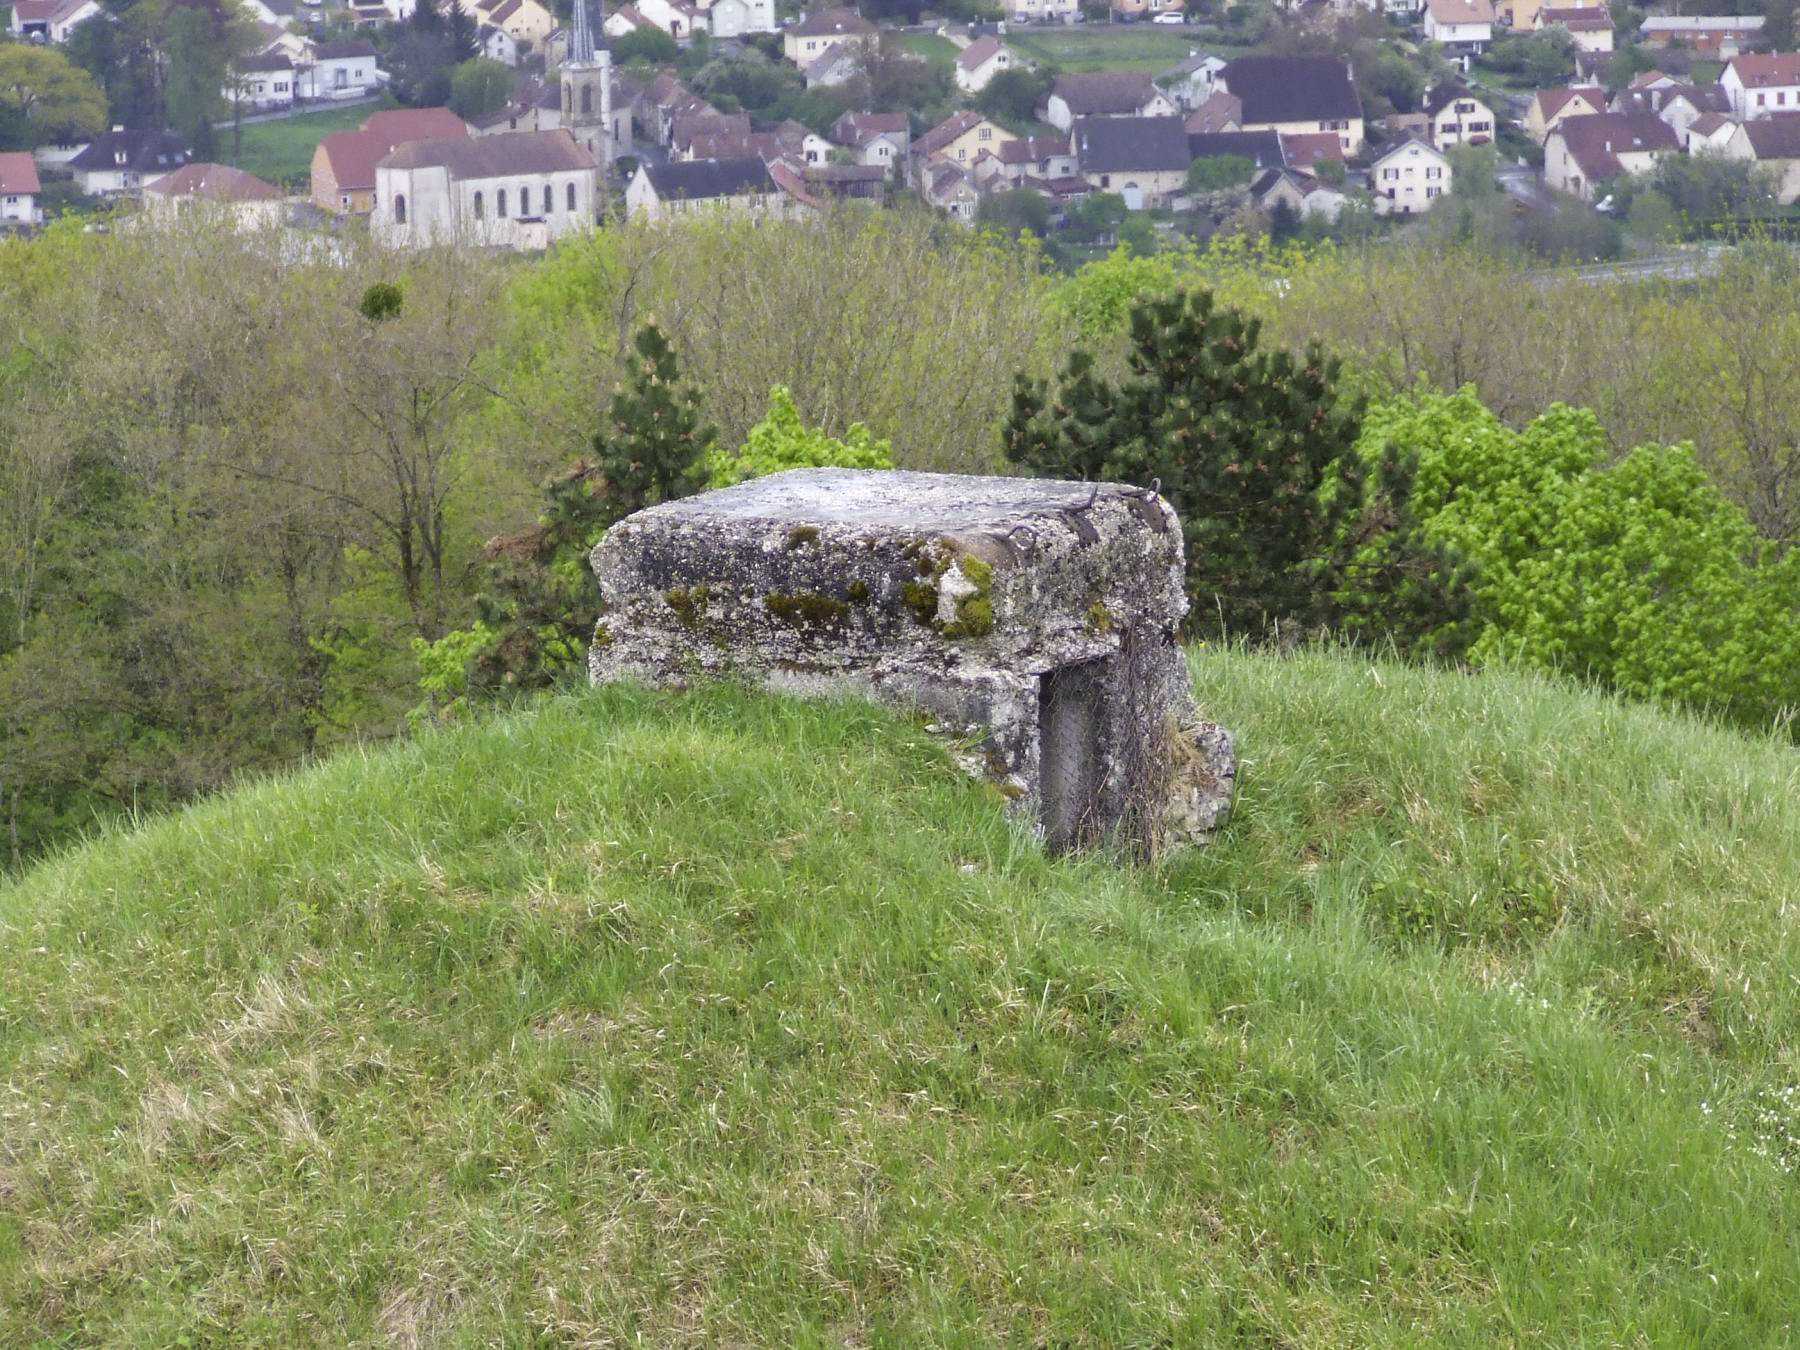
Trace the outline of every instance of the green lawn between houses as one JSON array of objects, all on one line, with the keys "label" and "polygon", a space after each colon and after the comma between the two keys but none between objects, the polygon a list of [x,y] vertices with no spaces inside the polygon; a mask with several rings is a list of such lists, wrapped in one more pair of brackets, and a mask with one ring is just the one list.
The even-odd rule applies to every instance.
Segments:
[{"label": "green lawn between houses", "polygon": [[1215,37],[1160,30],[1152,24],[1123,26],[1017,29],[1007,33],[1007,44],[1032,59],[1052,64],[1064,71],[1136,70],[1159,74],[1181,63],[1196,49],[1230,59],[1244,49],[1219,42]]},{"label": "green lawn between houses", "polygon": [[233,157],[233,129],[229,124],[217,129],[218,158],[289,191],[306,191],[314,149],[328,135],[335,131],[357,129],[370,114],[387,103],[360,103],[350,107],[338,107],[288,118],[248,123],[241,128],[241,147]]},{"label": "green lawn between houses", "polygon": [[1621,1345],[1795,1345],[1800,1309],[1799,983],[1800,769],[1791,743],[1745,737],[1531,678],[1422,671],[1352,653],[1194,654],[1200,704],[1240,734],[1237,816],[1211,850],[1148,868],[1048,857],[912,722],[857,704],[803,704],[730,689],[587,691],[275,777],[50,860],[0,890],[0,1342],[11,1345]]}]

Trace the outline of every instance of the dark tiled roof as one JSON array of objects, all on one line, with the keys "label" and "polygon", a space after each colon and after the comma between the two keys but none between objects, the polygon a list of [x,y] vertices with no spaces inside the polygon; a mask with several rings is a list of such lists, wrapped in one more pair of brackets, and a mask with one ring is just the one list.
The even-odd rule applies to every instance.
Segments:
[{"label": "dark tiled roof", "polygon": [[1189,160],[1233,155],[1248,159],[1258,168],[1281,167],[1285,162],[1281,136],[1272,130],[1255,132],[1191,133],[1186,137]]},{"label": "dark tiled roof", "polygon": [[1472,100],[1481,101],[1480,97],[1459,81],[1450,81],[1436,85],[1427,96],[1424,105],[1424,112],[1432,117],[1454,102],[1462,100]]},{"label": "dark tiled roof", "polygon": [[998,158],[1005,164],[1027,164],[1058,156],[1070,155],[1069,139],[1065,137],[1039,137],[1002,141],[998,151]]},{"label": "dark tiled roof", "polygon": [[[79,171],[92,171],[124,168],[140,174],[165,174],[188,162],[191,152],[173,133],[125,129],[108,132],[96,138],[69,162],[70,168]],[[124,152],[125,160],[121,165],[117,159],[120,152]]]},{"label": "dark tiled roof", "polygon": [[401,145],[380,161],[380,167],[403,169],[444,166],[455,179],[501,178],[509,175],[595,169],[595,159],[565,130],[505,133],[474,139],[465,137],[411,142]]},{"label": "dark tiled roof", "polygon": [[1145,118],[1090,117],[1075,120],[1070,138],[1083,173],[1185,171],[1193,159],[1182,118],[1172,116]]},{"label": "dark tiled roof", "polygon": [[872,34],[876,31],[875,26],[863,19],[855,10],[847,8],[830,8],[817,11],[786,31],[798,36],[862,35]]},{"label": "dark tiled roof", "polygon": [[759,158],[745,157],[732,159],[699,160],[657,165],[645,165],[642,170],[647,176],[658,197],[664,200],[704,200],[773,192],[776,186],[765,163]]},{"label": "dark tiled roof", "polygon": [[1747,121],[1743,127],[1758,161],[1800,159],[1800,112],[1778,112],[1766,117]]},{"label": "dark tiled roof", "polygon": [[966,71],[974,71],[989,59],[1003,50],[1003,45],[997,37],[987,36],[978,39],[967,46],[957,55],[957,65]]},{"label": "dark tiled roof", "polygon": [[1623,172],[1623,166],[1617,156],[1622,153],[1662,150],[1674,151],[1680,148],[1673,129],[1653,115],[1645,113],[1605,114],[1568,119],[1551,134],[1561,136],[1570,155],[1591,181],[1611,179]]},{"label": "dark tiled roof", "polygon": [[1158,95],[1150,75],[1139,72],[1091,72],[1066,74],[1057,77],[1052,88],[1052,96],[1061,98],[1074,117],[1132,115]]},{"label": "dark tiled roof", "polygon": [[1251,124],[1360,119],[1362,112],[1347,63],[1336,56],[1244,56],[1229,62],[1220,78],[1242,104],[1244,123]]}]

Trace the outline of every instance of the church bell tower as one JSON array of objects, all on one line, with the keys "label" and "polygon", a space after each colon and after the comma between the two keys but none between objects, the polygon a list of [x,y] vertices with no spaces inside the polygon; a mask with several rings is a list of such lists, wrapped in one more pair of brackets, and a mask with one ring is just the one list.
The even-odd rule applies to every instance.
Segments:
[{"label": "church bell tower", "polygon": [[572,25],[567,53],[561,69],[562,125],[571,132],[576,141],[595,156],[603,183],[609,175],[616,153],[611,134],[611,75],[610,54],[597,38],[597,26],[590,22],[587,0],[574,0]]}]

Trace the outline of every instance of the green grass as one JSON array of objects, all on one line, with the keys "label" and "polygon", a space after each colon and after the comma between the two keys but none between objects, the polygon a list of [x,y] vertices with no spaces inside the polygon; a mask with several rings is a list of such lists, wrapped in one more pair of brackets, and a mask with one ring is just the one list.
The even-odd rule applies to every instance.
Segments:
[{"label": "green grass", "polygon": [[719,689],[680,696],[603,690],[255,786],[50,861],[0,893],[0,1344],[414,1344],[1793,1345],[1800,1290],[1795,1044],[1800,1044],[1800,770],[1792,750],[1516,677],[1459,678],[1322,654],[1198,656],[1202,703],[1242,735],[1238,817],[1215,848],[1150,871],[1043,858],[914,726],[855,705],[802,705]]},{"label": "green grass", "polygon": [[958,48],[946,39],[931,33],[904,33],[887,39],[896,43],[901,49],[924,59],[932,68],[950,71],[958,54]]},{"label": "green grass", "polygon": [[1007,34],[1008,45],[1040,62],[1048,62],[1065,71],[1138,70],[1159,74],[1185,61],[1193,47],[1229,58],[1240,50],[1218,42],[1215,38],[1197,39],[1184,34],[1157,30],[1152,24],[1114,28],[1110,27],[1053,31],[1015,31]]},{"label": "green grass", "polygon": [[[342,107],[293,117],[249,124],[242,128],[241,150],[235,166],[277,185],[303,191],[309,179],[313,153],[319,143],[332,132],[357,129],[380,104],[360,103],[350,107]],[[220,159],[230,160],[233,131],[229,126],[218,130]]]}]

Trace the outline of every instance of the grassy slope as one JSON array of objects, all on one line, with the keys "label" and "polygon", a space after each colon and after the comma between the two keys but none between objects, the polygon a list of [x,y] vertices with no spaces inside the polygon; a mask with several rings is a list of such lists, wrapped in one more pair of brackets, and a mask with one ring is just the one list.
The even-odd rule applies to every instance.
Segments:
[{"label": "grassy slope", "polygon": [[[247,124],[242,129],[241,151],[235,162],[235,166],[275,184],[303,191],[309,176],[314,149],[330,132],[358,129],[379,104],[360,103],[353,106]],[[229,125],[218,132],[221,158],[230,160],[233,132]]]},{"label": "grassy slope", "polygon": [[1513,678],[1456,679],[1331,657],[1198,659],[1202,699],[1243,734],[1239,819],[1215,849],[1152,873],[1044,859],[911,727],[856,707],[805,706],[717,691],[679,698],[609,690],[247,790],[42,866],[0,897],[0,1342],[574,1344],[628,1339],[760,1343],[1788,1344],[1800,1300],[1800,1196],[1790,1175],[1800,942],[1787,915],[1800,869],[1800,800],[1793,752]]},{"label": "grassy slope", "polygon": [[935,69],[941,69],[948,72],[953,68],[959,49],[946,39],[930,33],[906,33],[887,39],[894,42],[900,49],[922,58]]},{"label": "grassy slope", "polygon": [[1141,70],[1157,75],[1184,61],[1194,47],[1229,57],[1237,50],[1210,38],[1204,40],[1146,25],[1123,27],[1098,27],[1090,29],[1019,29],[1008,33],[1006,43],[1037,61],[1051,63],[1064,71]]}]

